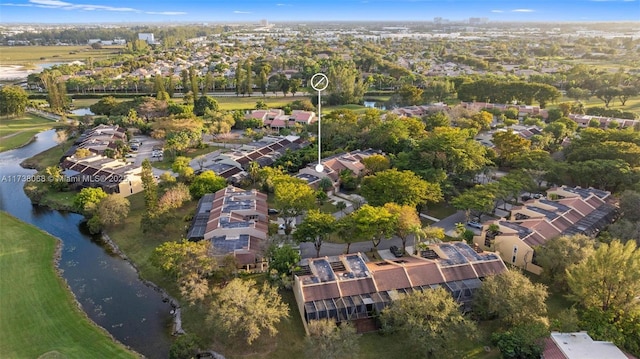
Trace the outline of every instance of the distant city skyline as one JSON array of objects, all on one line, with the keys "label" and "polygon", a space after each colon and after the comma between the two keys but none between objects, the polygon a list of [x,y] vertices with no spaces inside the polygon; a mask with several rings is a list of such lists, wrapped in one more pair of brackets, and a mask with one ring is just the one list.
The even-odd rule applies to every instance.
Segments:
[{"label": "distant city skyline", "polygon": [[158,22],[259,22],[262,18],[272,22],[353,21],[431,21],[437,17],[454,21],[461,21],[470,18],[485,18],[490,21],[546,21],[550,22],[571,21],[640,21],[640,0],[441,0],[273,0],[247,0],[225,1],[189,0],[185,1],[147,0],[126,1],[120,0],[0,0],[0,23],[125,23]]}]

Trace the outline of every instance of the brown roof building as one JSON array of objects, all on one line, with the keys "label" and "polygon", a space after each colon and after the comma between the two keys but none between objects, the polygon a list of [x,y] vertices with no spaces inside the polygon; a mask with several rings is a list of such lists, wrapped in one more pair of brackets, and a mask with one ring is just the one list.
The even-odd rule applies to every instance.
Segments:
[{"label": "brown roof building", "polygon": [[294,292],[300,313],[306,326],[309,321],[327,318],[333,319],[337,322],[350,321],[360,322],[369,321],[401,295],[417,290],[426,290],[439,287],[446,288],[461,305],[468,310],[473,293],[481,284],[481,279],[489,275],[502,273],[508,269],[498,255],[490,252],[479,253],[463,242],[451,242],[431,245],[428,255],[429,259],[419,256],[407,256],[395,259],[370,262],[360,253],[342,255],[338,256],[306,259],[299,263],[300,270],[294,274]]},{"label": "brown roof building", "polygon": [[74,155],[77,149],[83,148],[88,150],[95,154],[104,155],[105,151],[109,149],[114,150],[117,148],[117,142],[127,143],[126,129],[115,125],[100,125],[86,131],[79,137],[65,154],[62,159]]},{"label": "brown roof building", "polygon": [[207,194],[201,198],[186,238],[192,241],[210,240],[213,254],[221,256],[233,254],[241,265],[250,265],[256,263],[256,253],[263,241],[267,239],[268,225],[268,213],[267,196],[255,190],[244,190],[233,186],[229,186],[213,194]]},{"label": "brown roof building", "polygon": [[117,159],[114,159],[99,155],[92,155],[82,158],[77,158],[73,156],[66,157],[59,166],[63,169],[63,174],[67,183],[72,187],[77,189],[91,187],[98,188],[102,188],[106,193],[119,195],[125,197],[142,191],[141,168]]},{"label": "brown roof building", "polygon": [[[523,268],[537,274],[541,273],[542,268],[535,264],[535,247],[543,245],[550,239],[563,235],[583,234],[593,236],[616,218],[617,208],[612,204],[610,192],[589,188],[571,187],[563,186],[549,189],[547,193],[548,199],[532,199],[519,206],[512,207],[510,218],[493,220],[483,223],[483,229],[479,235],[474,236],[474,242],[482,248],[499,252],[504,261]],[[492,225],[496,225],[498,230],[496,234],[488,229]]]},{"label": "brown roof building", "polygon": [[329,178],[333,185],[335,191],[338,191],[340,187],[340,173],[345,170],[349,170],[356,176],[360,176],[364,173],[365,167],[361,160],[375,154],[379,154],[379,151],[370,149],[366,150],[356,150],[346,153],[336,155],[322,159],[323,168],[323,172],[317,172],[315,168],[317,161],[300,170],[295,177],[305,180],[311,186],[316,189],[322,178]]}]

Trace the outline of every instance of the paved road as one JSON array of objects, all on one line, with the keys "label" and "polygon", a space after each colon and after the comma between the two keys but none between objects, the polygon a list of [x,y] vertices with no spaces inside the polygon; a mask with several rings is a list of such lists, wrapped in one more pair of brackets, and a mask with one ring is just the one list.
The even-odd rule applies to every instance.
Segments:
[{"label": "paved road", "polygon": [[465,212],[461,210],[454,214],[439,221],[431,225],[434,227],[444,228],[446,234],[450,236],[455,236],[457,235],[455,231],[457,223],[465,223],[466,221]]},{"label": "paved road", "polygon": [[[456,236],[456,223],[465,222],[465,214],[463,210],[458,212],[433,224],[432,226],[443,228],[448,236]],[[345,253],[347,244],[323,243],[319,256],[331,256]],[[352,243],[350,247],[350,253],[370,251],[374,247],[371,241],[360,242]],[[316,252],[313,243],[300,243],[301,258],[307,258],[316,257]],[[396,246],[401,247],[402,243],[400,238],[395,237],[388,240],[382,240],[378,247],[379,250],[384,249],[388,249],[392,246]],[[408,247],[414,245],[414,236],[409,236],[406,244]],[[342,215],[339,211],[333,215],[337,217]],[[473,230],[473,228],[467,227],[468,228]]]}]

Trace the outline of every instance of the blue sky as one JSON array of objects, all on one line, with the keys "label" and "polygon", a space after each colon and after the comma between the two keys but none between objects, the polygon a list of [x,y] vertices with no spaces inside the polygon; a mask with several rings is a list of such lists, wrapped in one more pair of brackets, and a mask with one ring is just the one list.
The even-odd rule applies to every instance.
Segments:
[{"label": "blue sky", "polygon": [[349,20],[364,21],[369,20],[392,21],[396,20],[417,21],[432,20],[435,16],[455,20],[462,20],[471,17],[483,17],[497,21],[640,21],[640,0],[428,0],[207,0],[0,0],[0,23],[30,22],[34,23],[158,22],[254,22],[264,18],[272,22],[283,21],[307,22],[312,21]]}]

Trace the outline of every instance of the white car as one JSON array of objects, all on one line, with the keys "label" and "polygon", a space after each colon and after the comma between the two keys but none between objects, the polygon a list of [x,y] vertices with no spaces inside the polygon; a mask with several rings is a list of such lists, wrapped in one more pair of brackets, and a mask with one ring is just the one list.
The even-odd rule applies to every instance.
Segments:
[{"label": "white car", "polygon": [[480,229],[484,228],[482,227],[484,226],[480,223],[476,221],[470,221],[466,223],[469,226],[473,228]]}]

